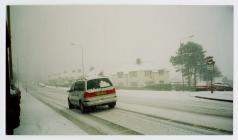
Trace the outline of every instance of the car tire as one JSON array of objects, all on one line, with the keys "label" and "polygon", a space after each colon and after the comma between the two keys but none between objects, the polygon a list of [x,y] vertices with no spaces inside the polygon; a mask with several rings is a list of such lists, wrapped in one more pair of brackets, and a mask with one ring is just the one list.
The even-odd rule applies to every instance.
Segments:
[{"label": "car tire", "polygon": [[87,107],[85,107],[81,102],[80,105],[80,109],[82,113],[87,113]]},{"label": "car tire", "polygon": [[74,107],[70,102],[68,98],[68,103],[69,109],[73,109]]},{"label": "car tire", "polygon": [[116,102],[108,104],[109,108],[114,108],[116,104]]}]

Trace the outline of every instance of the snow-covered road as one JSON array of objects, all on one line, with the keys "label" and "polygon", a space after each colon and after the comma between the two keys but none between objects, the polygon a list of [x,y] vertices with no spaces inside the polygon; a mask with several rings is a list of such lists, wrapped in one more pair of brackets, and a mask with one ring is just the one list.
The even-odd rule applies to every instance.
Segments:
[{"label": "snow-covered road", "polygon": [[[190,134],[232,134],[233,130],[233,102],[226,102],[207,100],[196,98],[189,93],[177,92],[146,91],[119,90],[117,91],[118,101],[115,109],[108,109],[106,106],[100,107],[88,114],[82,114],[78,109],[68,110],[67,99],[68,94],[65,89],[61,88],[43,87],[36,87],[31,89],[29,93],[50,107],[62,117],[66,118],[72,123],[84,131],[89,134],[116,134],[120,135],[135,134],[171,135]],[[69,132],[66,131],[61,134],[66,134]]]}]

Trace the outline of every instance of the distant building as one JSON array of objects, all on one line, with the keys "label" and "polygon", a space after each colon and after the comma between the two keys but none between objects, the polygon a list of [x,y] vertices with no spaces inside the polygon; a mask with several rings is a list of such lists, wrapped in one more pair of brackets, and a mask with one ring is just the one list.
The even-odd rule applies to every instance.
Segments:
[{"label": "distant building", "polygon": [[75,70],[71,70],[73,71],[60,73],[58,74],[54,74],[50,76],[49,77],[48,81],[50,85],[61,86],[70,86],[72,83],[78,79],[80,79],[82,76],[82,72],[77,70],[77,71]]},{"label": "distant building", "polygon": [[123,70],[119,71],[111,77],[112,80],[115,86],[124,87],[142,87],[150,85],[158,84],[162,84],[169,83],[169,71],[168,71],[164,69],[158,69],[147,67],[141,65],[137,66],[138,65],[125,69],[127,70]]},{"label": "distant building", "polygon": [[69,71],[63,71],[65,72],[53,74],[48,76],[48,83],[49,85],[60,86],[67,86],[67,87],[71,85],[71,84],[77,80],[78,80],[84,77],[93,77],[101,76],[105,76],[104,72],[100,70],[101,71],[97,70],[92,70],[89,72],[85,73],[85,74],[83,77],[83,72],[80,70],[73,70]]}]

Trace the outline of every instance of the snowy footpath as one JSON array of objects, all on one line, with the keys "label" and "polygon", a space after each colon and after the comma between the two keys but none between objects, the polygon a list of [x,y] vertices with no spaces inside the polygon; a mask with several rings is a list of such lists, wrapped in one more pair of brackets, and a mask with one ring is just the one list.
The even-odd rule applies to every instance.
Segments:
[{"label": "snowy footpath", "polygon": [[53,110],[38,100],[28,93],[27,93],[22,90],[21,107],[20,125],[18,128],[14,129],[14,135],[42,135],[40,134],[49,135],[57,135],[61,134],[76,135],[87,135],[87,133],[62,116],[57,113]]}]

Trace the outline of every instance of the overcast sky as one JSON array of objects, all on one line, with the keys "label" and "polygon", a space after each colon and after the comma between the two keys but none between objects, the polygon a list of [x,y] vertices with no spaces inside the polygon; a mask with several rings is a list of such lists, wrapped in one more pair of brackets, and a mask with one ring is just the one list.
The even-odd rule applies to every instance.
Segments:
[{"label": "overcast sky", "polygon": [[[143,63],[153,65],[159,68],[165,68],[169,70],[172,78],[182,75],[175,73],[172,65],[169,60],[171,56],[174,56],[179,46],[180,41],[184,42],[191,41],[201,44],[206,51],[206,55],[214,56],[216,63],[222,74],[233,80],[233,6],[143,6],[11,6],[11,25],[14,61],[16,67],[18,58],[18,68],[20,72],[35,76],[35,78],[42,77],[46,77],[50,74],[63,72],[65,70],[80,69],[82,65],[81,62],[81,47],[84,47],[85,70],[92,66],[100,70],[111,73],[115,72],[123,66],[135,64],[136,58],[141,58]],[[72,47],[71,43],[77,43],[78,45]],[[193,34],[194,38],[185,38]]]}]

